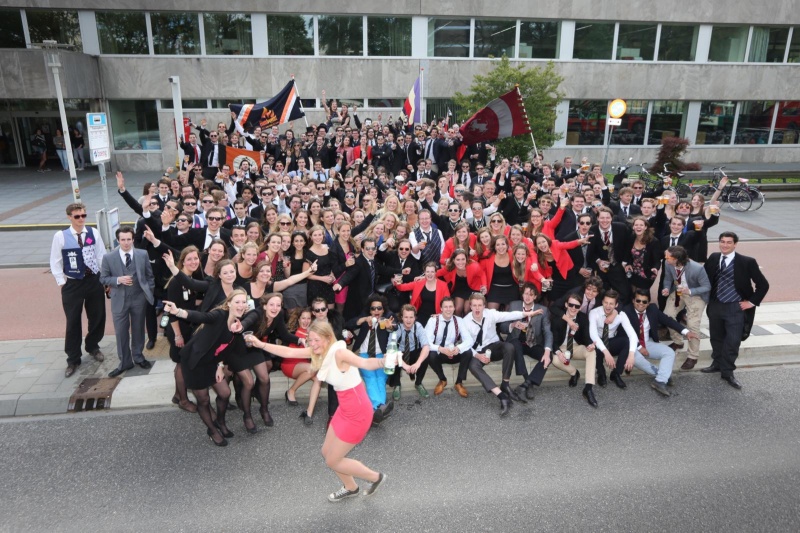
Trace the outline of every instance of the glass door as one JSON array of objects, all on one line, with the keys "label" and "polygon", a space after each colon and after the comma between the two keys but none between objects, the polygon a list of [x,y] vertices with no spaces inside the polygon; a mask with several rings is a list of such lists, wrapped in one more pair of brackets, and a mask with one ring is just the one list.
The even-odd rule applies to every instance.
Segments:
[{"label": "glass door", "polygon": [[19,158],[17,137],[13,125],[13,121],[8,117],[0,116],[0,166],[19,166]]}]

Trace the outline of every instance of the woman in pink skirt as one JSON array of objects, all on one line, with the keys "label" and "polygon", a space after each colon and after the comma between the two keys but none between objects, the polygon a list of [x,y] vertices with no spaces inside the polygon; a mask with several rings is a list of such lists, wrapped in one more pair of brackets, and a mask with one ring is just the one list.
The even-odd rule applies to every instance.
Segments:
[{"label": "woman in pink skirt", "polygon": [[344,341],[337,341],[329,323],[314,322],[309,329],[306,348],[292,348],[264,343],[252,335],[246,338],[252,345],[284,358],[309,358],[319,379],[332,385],[337,394],[339,406],[330,423],[322,449],[322,454],[328,465],[342,481],[343,486],[328,496],[329,501],[336,502],[359,494],[359,487],[354,478],[364,479],[371,482],[370,486],[361,492],[365,497],[373,494],[386,478],[385,474],[370,469],[360,462],[346,457],[349,452],[364,439],[372,423],[373,409],[358,369],[376,370],[382,367],[384,360],[376,358],[364,359],[348,350]]}]

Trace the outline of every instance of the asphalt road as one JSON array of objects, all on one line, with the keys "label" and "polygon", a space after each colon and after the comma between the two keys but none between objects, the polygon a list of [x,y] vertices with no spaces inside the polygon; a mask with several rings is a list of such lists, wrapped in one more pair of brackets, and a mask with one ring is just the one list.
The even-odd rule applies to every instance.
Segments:
[{"label": "asphalt road", "polygon": [[393,415],[350,455],[389,474],[388,482],[372,497],[330,504],[325,496],[338,487],[338,480],[325,466],[319,452],[324,436],[323,419],[306,429],[297,418],[299,409],[276,404],[271,408],[277,425],[252,436],[245,434],[235,411],[228,420],[236,435],[227,448],[215,448],[209,442],[197,416],[174,410],[76,415],[0,421],[0,440],[5,448],[0,460],[0,530],[5,531],[462,531],[749,531],[796,531],[799,518],[797,488],[800,484],[800,407],[795,399],[800,367],[738,371],[745,388],[737,392],[714,375],[681,375],[672,398],[659,398],[644,379],[631,379],[625,392],[612,386],[598,391],[599,409],[593,410],[580,398],[580,389],[547,385],[532,404],[516,405],[505,420],[497,416],[498,402],[478,392],[463,400],[448,390],[442,397],[421,402],[407,392]]}]

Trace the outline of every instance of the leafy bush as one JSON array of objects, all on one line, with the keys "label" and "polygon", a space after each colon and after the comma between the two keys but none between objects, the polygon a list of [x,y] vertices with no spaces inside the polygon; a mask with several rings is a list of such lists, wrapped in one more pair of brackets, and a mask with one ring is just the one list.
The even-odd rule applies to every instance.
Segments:
[{"label": "leafy bush", "polygon": [[662,139],[661,146],[656,161],[650,169],[653,172],[663,172],[664,168],[664,164],[668,164],[668,170],[683,171],[702,170],[701,165],[696,163],[685,163],[682,159],[688,149],[689,140],[685,138],[675,137],[667,137]]}]

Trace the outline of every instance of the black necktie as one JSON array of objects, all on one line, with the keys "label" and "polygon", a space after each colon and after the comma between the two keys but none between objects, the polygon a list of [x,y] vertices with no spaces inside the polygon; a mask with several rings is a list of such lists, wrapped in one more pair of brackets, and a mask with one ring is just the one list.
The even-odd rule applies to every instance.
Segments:
[{"label": "black necktie", "polygon": [[570,356],[572,354],[574,346],[574,336],[573,332],[571,328],[568,328],[568,334],[566,346],[566,350],[570,353]]},{"label": "black necktie", "polygon": [[601,338],[603,343],[606,344],[608,343],[609,335],[609,326],[608,324],[604,322],[603,327],[602,334]]},{"label": "black necktie", "polygon": [[404,330],[405,334],[405,339],[403,351],[403,360],[407,362],[409,358],[410,351],[410,347],[409,342],[410,344],[409,332]]},{"label": "black necktie", "polygon": [[77,236],[77,241],[78,243],[80,248],[83,248],[84,246],[83,238],[82,237],[82,233],[78,233]]},{"label": "black necktie", "polygon": [[445,321],[445,325],[443,331],[442,339],[440,345],[445,345],[447,337],[448,330],[450,321]]},{"label": "black necktie", "polygon": [[375,284],[375,268],[374,263],[371,259],[367,262],[369,263],[370,273],[371,288],[374,292]]},{"label": "black necktie", "polygon": [[131,258],[130,253],[126,253],[125,256],[125,264],[126,268],[129,268],[131,265]]},{"label": "black necktie", "polygon": [[[479,326],[480,326],[479,332],[476,337],[475,343],[473,344],[473,348],[474,350],[478,350],[482,343],[483,335],[483,324],[485,320],[485,316],[484,318],[481,322]],[[477,324],[474,320],[472,321],[476,324]]]},{"label": "black necktie", "polygon": [[671,240],[671,246],[676,246],[677,238],[678,237],[672,237]]},{"label": "black necktie", "polygon": [[373,358],[376,354],[376,340],[377,326],[370,329],[368,344],[368,355]]}]

